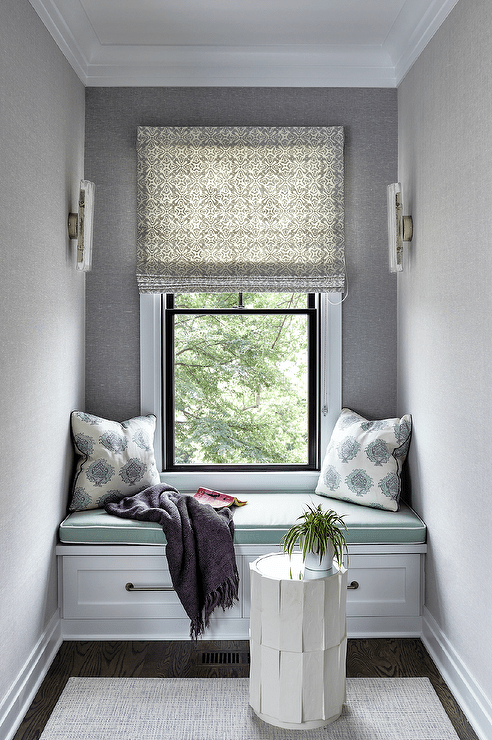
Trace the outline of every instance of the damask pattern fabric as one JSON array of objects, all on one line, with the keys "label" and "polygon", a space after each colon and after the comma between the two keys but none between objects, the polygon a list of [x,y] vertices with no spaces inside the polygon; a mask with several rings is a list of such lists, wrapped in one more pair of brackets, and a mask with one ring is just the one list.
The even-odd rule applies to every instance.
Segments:
[{"label": "damask pattern fabric", "polygon": [[343,291],[345,286],[343,126],[330,127],[138,127],[137,134],[137,277],[140,292],[234,292],[283,291],[308,292]]},{"label": "damask pattern fabric", "polygon": [[156,419],[154,415],[136,417],[121,423],[104,419],[84,412],[74,411],[71,415],[72,432],[75,451],[78,457],[69,511],[78,511],[99,508],[103,508],[105,503],[119,500],[137,493],[146,488],[160,483],[160,477],[155,462],[153,445]]},{"label": "damask pattern fabric", "polygon": [[373,421],[368,420],[351,410],[344,408],[333,431],[331,439],[327,448],[316,490],[318,494],[359,504],[365,506],[396,511],[399,507],[401,491],[401,471],[409,448],[411,433],[411,416]]}]

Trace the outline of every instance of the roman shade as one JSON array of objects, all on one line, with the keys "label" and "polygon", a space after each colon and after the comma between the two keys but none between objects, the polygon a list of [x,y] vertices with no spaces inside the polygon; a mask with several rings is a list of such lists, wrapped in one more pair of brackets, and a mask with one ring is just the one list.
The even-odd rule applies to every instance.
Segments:
[{"label": "roman shade", "polygon": [[137,131],[137,281],[141,293],[210,292],[343,292],[345,288],[343,126],[328,127],[139,127]]}]

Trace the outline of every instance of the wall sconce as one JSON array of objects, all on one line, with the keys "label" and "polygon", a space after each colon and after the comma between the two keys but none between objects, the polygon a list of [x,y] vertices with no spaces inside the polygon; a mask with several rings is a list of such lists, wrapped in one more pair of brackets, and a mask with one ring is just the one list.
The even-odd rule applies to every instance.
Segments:
[{"label": "wall sconce", "polygon": [[411,216],[402,216],[402,210],[401,187],[400,183],[393,183],[387,186],[388,222],[389,272],[398,272],[403,270],[403,242],[411,242],[413,234],[413,222]]},{"label": "wall sconce", "polygon": [[78,213],[69,213],[68,222],[68,234],[70,239],[77,239],[77,258],[76,269],[82,271],[89,271],[92,267],[93,220],[95,186],[92,182],[85,180],[81,180],[80,184],[80,188]]}]

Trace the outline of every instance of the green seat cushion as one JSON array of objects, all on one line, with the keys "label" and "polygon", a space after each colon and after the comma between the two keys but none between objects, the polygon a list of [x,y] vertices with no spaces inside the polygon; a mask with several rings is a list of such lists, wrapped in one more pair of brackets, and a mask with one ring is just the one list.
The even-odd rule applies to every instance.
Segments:
[{"label": "green seat cushion", "polygon": [[426,538],[426,528],[424,523],[409,507],[402,503],[400,510],[396,512],[374,509],[314,494],[258,494],[246,495],[248,504],[236,510],[234,514],[235,530],[235,542],[247,544],[262,544],[279,543],[282,536],[303,512],[308,504],[321,504],[322,509],[331,509],[342,515],[347,526],[346,541],[353,544],[390,543],[424,543]]},{"label": "green seat cushion", "polygon": [[[247,505],[236,508],[234,514],[236,544],[279,544],[282,536],[303,512],[308,504],[321,504],[323,509],[333,509],[340,515],[344,515],[348,530],[346,537],[349,544],[379,544],[424,543],[426,539],[426,527],[418,515],[402,502],[399,511],[395,512],[370,508],[314,494],[292,493],[252,493],[240,496],[248,501]],[[100,544],[165,544],[166,540],[161,527],[156,523],[123,519],[107,514],[102,508],[71,513],[60,525],[59,534],[61,543]]]},{"label": "green seat cushion", "polygon": [[61,543],[98,544],[125,544],[162,545],[167,543],[161,527],[156,523],[125,519],[110,515],[103,509],[91,509],[72,513],[67,516],[59,528],[59,538]]}]

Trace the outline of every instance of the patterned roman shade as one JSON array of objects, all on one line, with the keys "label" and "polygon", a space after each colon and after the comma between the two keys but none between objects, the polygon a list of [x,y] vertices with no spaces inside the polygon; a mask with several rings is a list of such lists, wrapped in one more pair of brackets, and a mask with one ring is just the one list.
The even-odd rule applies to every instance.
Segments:
[{"label": "patterned roman shade", "polygon": [[345,285],[343,127],[139,127],[137,131],[137,279],[140,292],[312,292],[343,291]]}]

